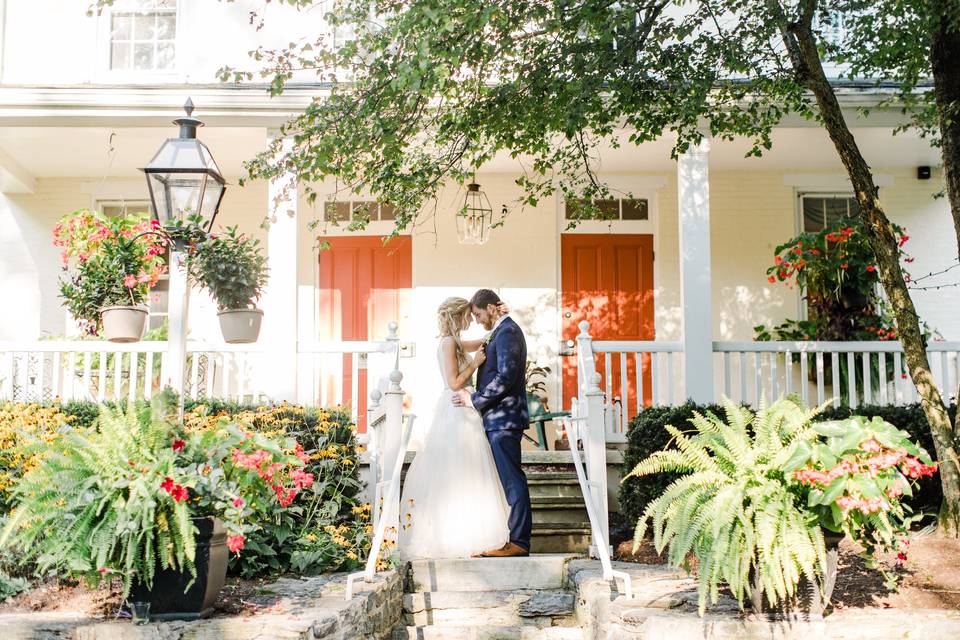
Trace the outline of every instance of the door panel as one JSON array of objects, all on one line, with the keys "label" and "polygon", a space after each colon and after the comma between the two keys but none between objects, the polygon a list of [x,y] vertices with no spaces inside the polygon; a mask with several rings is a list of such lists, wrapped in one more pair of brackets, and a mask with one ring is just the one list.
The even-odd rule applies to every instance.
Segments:
[{"label": "door panel", "polygon": [[[579,332],[578,324],[585,319],[590,323],[590,333],[594,340],[654,340],[653,288],[653,235],[570,234],[561,236],[561,284],[562,290],[563,340],[575,340]],[[628,354],[626,371],[622,371],[619,357],[615,355],[611,362],[611,396],[622,397],[622,374],[627,376],[627,398],[623,400],[623,410],[635,411],[637,396],[637,381],[636,362],[633,354]],[[563,405],[569,409],[570,399],[578,394],[576,379],[576,356],[567,356],[563,362]],[[648,355],[643,355],[641,361],[645,405],[650,405],[650,364]],[[598,369],[606,382],[607,376],[606,365],[602,356],[597,359]]]},{"label": "door panel", "polygon": [[[386,247],[380,237],[358,236],[327,238],[330,248],[319,253],[319,340],[350,341],[382,340],[388,335],[387,324],[392,321],[400,322],[408,302],[412,284],[412,242],[409,236],[395,237]],[[334,399],[341,388],[343,406],[353,406],[352,392],[353,378],[352,355],[343,355],[342,374],[325,375],[319,382],[323,389],[323,397]],[[366,400],[368,396],[366,369],[359,369],[358,393],[358,429],[365,430]]]}]

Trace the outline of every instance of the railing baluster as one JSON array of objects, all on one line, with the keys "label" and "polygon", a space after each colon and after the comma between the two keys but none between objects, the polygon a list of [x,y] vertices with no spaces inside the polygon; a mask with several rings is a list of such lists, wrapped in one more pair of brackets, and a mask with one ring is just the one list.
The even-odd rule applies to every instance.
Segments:
[{"label": "railing baluster", "polygon": [[641,352],[635,352],[635,359],[636,391],[637,392],[635,413],[638,415],[643,411],[645,392],[643,381],[643,357],[645,354]]},{"label": "railing baluster", "polygon": [[620,352],[620,371],[621,391],[620,418],[617,427],[618,432],[622,434],[626,433],[627,418],[629,411],[629,384],[627,362],[627,352]]},{"label": "railing baluster", "polygon": [[651,353],[651,401],[652,405],[658,405],[660,400],[659,387],[659,359],[660,354],[655,352],[656,353]]},{"label": "railing baluster", "polygon": [[776,400],[779,396],[778,365],[779,353],[773,351],[770,355],[770,375],[772,391],[771,400]]},{"label": "railing baluster", "polygon": [[856,368],[855,355],[853,351],[847,351],[847,358],[848,380],[848,404],[851,409],[857,408]]},{"label": "railing baluster", "polygon": [[823,352],[818,350],[815,355],[817,386],[817,401],[818,405],[825,403],[824,369]]},{"label": "railing baluster", "polygon": [[839,354],[834,350],[831,354],[832,391],[834,407],[840,407],[841,393],[840,389],[841,387],[839,361]]},{"label": "railing baluster", "polygon": [[150,400],[152,398],[153,384],[153,373],[154,351],[147,351],[145,355],[144,380],[143,387],[143,395],[146,400]]},{"label": "railing baluster", "polygon": [[239,352],[235,354],[237,374],[237,401],[242,404],[246,402],[247,384],[247,378],[246,355],[244,352]]},{"label": "railing baluster", "polygon": [[724,395],[729,398],[731,397],[731,386],[732,388],[731,374],[730,351],[724,351],[722,355],[723,359],[724,373]]},{"label": "railing baluster", "polygon": [[788,349],[785,353],[785,360],[784,364],[785,372],[785,393],[789,394],[792,392],[793,384],[793,370],[792,351]]},{"label": "railing baluster", "polygon": [[863,389],[863,405],[866,406],[870,405],[872,396],[871,391],[871,365],[869,352],[863,352],[862,355]]},{"label": "railing baluster", "polygon": [[941,351],[940,354],[942,379],[941,396],[948,399],[951,392],[950,388],[949,375],[948,360],[946,351]]},{"label": "railing baluster", "polygon": [[130,362],[128,388],[129,388],[128,395],[129,400],[132,402],[137,399],[138,383],[139,357],[139,352],[131,351],[130,354]]},{"label": "railing baluster", "polygon": [[[53,358],[51,368],[51,392],[55,400],[61,396],[61,382],[62,376],[61,357],[61,353],[58,351],[53,353]],[[11,377],[13,372],[12,365],[12,357],[11,360]],[[11,400],[12,398],[12,389],[11,391]]]},{"label": "railing baluster", "polygon": [[886,354],[883,352],[878,352],[878,379],[879,405],[888,405],[888,394],[886,372]]},{"label": "railing baluster", "polygon": [[44,396],[44,390],[46,389],[45,380],[47,354],[43,352],[39,353],[37,378],[38,382],[38,401],[42,403],[46,402],[46,398]]},{"label": "railing baluster", "polygon": [[114,358],[113,394],[113,400],[118,402],[121,398],[122,375],[123,361],[123,352],[114,352],[113,356]]},{"label": "railing baluster", "polygon": [[232,362],[232,355],[228,352],[223,352],[222,355],[221,384],[221,396],[225,399],[230,399],[230,378]]},{"label": "railing baluster", "polygon": [[195,399],[199,396],[198,390],[199,380],[199,353],[195,351],[190,353],[188,357],[191,359],[190,368],[190,375],[189,396]]},{"label": "railing baluster", "polygon": [[351,413],[353,424],[358,424],[359,416],[359,359],[359,353],[350,353],[351,363],[351,394],[350,398],[351,402]]},{"label": "railing baluster", "polygon": [[899,406],[903,404],[903,394],[902,363],[902,357],[900,351],[896,351],[893,353],[894,363],[894,377],[893,381],[894,391],[894,395],[893,404]]},{"label": "railing baluster", "polygon": [[83,361],[81,377],[82,379],[82,384],[85,394],[89,394],[91,382],[91,371],[92,365],[91,361],[92,357],[92,353],[88,351],[83,353]]},{"label": "railing baluster", "polygon": [[739,392],[739,399],[740,403],[744,404],[749,402],[747,396],[747,353],[742,351],[739,354],[740,381]]},{"label": "railing baluster", "polygon": [[801,397],[804,404],[809,404],[809,379],[808,352],[804,351],[800,351],[800,377]]},{"label": "railing baluster", "polygon": [[0,398],[7,400],[13,401],[14,385],[14,356],[13,352],[0,353],[0,363],[2,363],[2,368],[0,368]]},{"label": "railing baluster", "polygon": [[18,387],[20,391],[19,401],[24,402],[28,402],[29,374],[29,352],[24,352],[20,354],[20,364],[17,368]]},{"label": "railing baluster", "polygon": [[76,378],[75,374],[76,356],[76,352],[70,352],[66,354],[69,359],[67,366],[67,378],[64,382],[64,390],[67,395],[67,399],[71,400],[75,399],[75,386]]},{"label": "railing baluster", "polygon": [[674,406],[674,393],[675,389],[674,368],[673,352],[666,352],[667,364],[667,379],[668,383],[667,388],[668,395],[667,402],[668,406]]},{"label": "railing baluster", "polygon": [[764,393],[762,381],[762,369],[763,365],[762,356],[763,356],[762,352],[757,351],[754,355],[755,371],[754,369],[755,387],[755,406],[759,406]]},{"label": "railing baluster", "polygon": [[609,351],[604,354],[604,361],[605,369],[604,374],[605,378],[605,382],[603,390],[606,395],[606,402],[608,407],[612,408],[613,404],[613,391],[612,374],[612,355]]},{"label": "railing baluster", "polygon": [[211,398],[213,394],[214,384],[214,378],[216,374],[216,361],[215,354],[211,352],[204,352],[205,364],[206,370],[205,379],[205,389],[204,394],[206,398]]}]

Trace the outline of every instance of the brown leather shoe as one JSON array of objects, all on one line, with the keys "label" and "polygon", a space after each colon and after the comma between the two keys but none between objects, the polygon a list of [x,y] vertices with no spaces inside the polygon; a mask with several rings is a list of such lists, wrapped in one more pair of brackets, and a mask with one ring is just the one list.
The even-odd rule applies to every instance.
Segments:
[{"label": "brown leather shoe", "polygon": [[514,543],[508,542],[502,547],[498,549],[487,551],[481,554],[480,557],[525,557],[529,556],[528,550]]}]

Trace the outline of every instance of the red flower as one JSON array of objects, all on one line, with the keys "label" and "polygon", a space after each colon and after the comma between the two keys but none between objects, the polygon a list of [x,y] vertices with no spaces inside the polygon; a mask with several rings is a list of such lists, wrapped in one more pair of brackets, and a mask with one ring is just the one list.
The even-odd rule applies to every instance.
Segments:
[{"label": "red flower", "polygon": [[188,490],[184,487],[182,485],[176,484],[171,492],[170,492],[175,502],[179,502],[187,500],[189,497]]},{"label": "red flower", "polygon": [[232,500],[233,504],[236,508],[240,508],[244,506],[244,501],[241,497],[237,497]]},{"label": "red flower", "polygon": [[869,272],[873,272],[877,269],[872,265],[868,265],[865,269]]},{"label": "red flower", "polygon": [[168,493],[172,493],[174,487],[174,483],[173,479],[169,477],[165,477],[164,481],[161,483],[160,487]]},{"label": "red flower", "polygon": [[848,263],[842,263],[840,266],[840,268],[845,270],[849,267]]},{"label": "red flower", "polygon": [[314,480],[313,474],[298,469],[294,469],[290,474],[295,486],[300,489],[308,488],[313,484]]},{"label": "red flower", "polygon": [[781,257],[779,255],[775,257],[775,265],[777,265],[779,266],[783,261]]},{"label": "red flower", "polygon": [[244,548],[244,544],[245,538],[242,534],[237,534],[228,536],[227,541],[227,546],[230,551],[238,554]]},{"label": "red flower", "polygon": [[[296,443],[293,453],[300,461],[306,464],[310,461],[310,457],[305,453],[301,443]],[[773,276],[770,276],[770,281],[773,282],[774,280]]]},{"label": "red flower", "polygon": [[104,574],[110,573],[113,571],[107,567],[102,567],[98,569],[99,573]]},{"label": "red flower", "polygon": [[179,452],[183,450],[186,444],[185,440],[181,439],[175,439],[172,444],[172,448],[174,452]]},{"label": "red flower", "polygon": [[904,563],[907,559],[907,555],[900,551],[897,555],[897,563],[900,564]]},{"label": "red flower", "polygon": [[771,274],[768,278],[768,282],[773,283],[777,282],[776,281],[776,278],[772,275]]}]

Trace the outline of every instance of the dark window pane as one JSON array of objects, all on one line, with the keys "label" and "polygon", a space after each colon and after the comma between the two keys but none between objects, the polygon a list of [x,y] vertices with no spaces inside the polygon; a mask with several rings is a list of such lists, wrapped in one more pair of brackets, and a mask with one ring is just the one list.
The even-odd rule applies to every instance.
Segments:
[{"label": "dark window pane", "polygon": [[859,217],[860,213],[860,207],[858,201],[854,198],[849,198],[849,214],[851,218]]},{"label": "dark window pane", "polygon": [[324,214],[325,220],[329,222],[336,221],[349,221],[350,217],[350,202],[338,202],[329,202],[325,203]]},{"label": "dark window pane", "polygon": [[622,220],[648,220],[648,199],[624,199],[622,202]]},{"label": "dark window pane", "polygon": [[571,199],[566,201],[565,214],[566,219],[570,220],[581,219],[584,214],[585,216],[585,207],[586,201],[582,199]]},{"label": "dark window pane", "polygon": [[597,214],[600,220],[616,220],[620,218],[620,212],[619,207],[620,201],[615,199],[607,199],[594,201],[597,208]]},{"label": "dark window pane", "polygon": [[812,198],[802,197],[803,219],[803,230],[806,232],[818,232],[825,228],[824,198]]},{"label": "dark window pane", "polygon": [[380,203],[380,220],[395,220],[395,209],[394,205],[387,203]]},{"label": "dark window pane", "polygon": [[829,198],[825,200],[826,218],[826,225],[830,226],[834,224],[839,220],[848,216],[848,198]]},{"label": "dark window pane", "polygon": [[357,202],[353,202],[352,215],[352,220],[364,220],[369,221],[378,219],[378,208],[376,202],[366,201],[361,201]]}]

